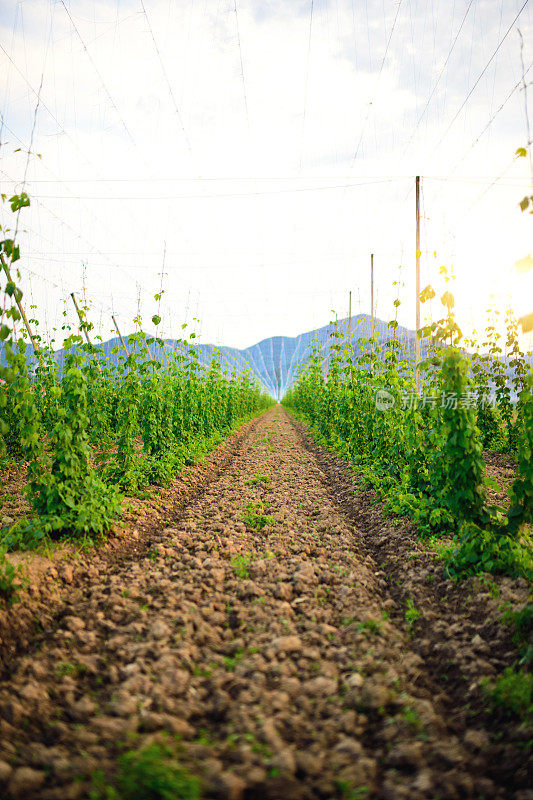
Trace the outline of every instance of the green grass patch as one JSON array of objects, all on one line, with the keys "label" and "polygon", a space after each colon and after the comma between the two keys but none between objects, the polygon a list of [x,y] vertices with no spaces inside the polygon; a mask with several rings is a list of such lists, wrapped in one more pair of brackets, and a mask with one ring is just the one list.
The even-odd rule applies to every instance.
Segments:
[{"label": "green grass patch", "polygon": [[482,688],[493,705],[510,715],[518,717],[522,720],[531,722],[533,718],[533,674],[522,669],[516,670],[512,667],[508,667],[494,682],[485,681]]},{"label": "green grass patch", "polygon": [[366,634],[367,635],[375,635],[381,633],[381,622],[373,619],[369,619],[362,622],[358,623],[357,630]]},{"label": "green grass patch", "polygon": [[93,775],[93,788],[89,795],[90,800],[200,800],[200,783],[198,779],[191,776],[175,759],[170,748],[155,743],[139,751],[131,750],[119,758],[117,775],[111,784],[100,770]]},{"label": "green grass patch", "polygon": [[514,611],[508,608],[506,609],[502,619],[504,623],[514,628],[513,641],[519,649],[522,655],[521,664],[525,664],[533,662],[533,644],[531,644],[531,635],[533,631],[533,603],[528,603],[522,609]]},{"label": "green grass patch", "polygon": [[18,600],[19,592],[27,583],[26,579],[22,577],[22,566],[15,567],[6,557],[6,552],[4,548],[0,548],[0,598],[2,598],[11,604]]},{"label": "green grass patch", "polygon": [[406,603],[405,619],[408,625],[409,629],[411,629],[415,623],[421,616],[421,612],[415,607],[414,602],[411,598],[407,598]]},{"label": "green grass patch", "polygon": [[261,502],[255,503],[251,502],[246,505],[243,514],[240,516],[246,525],[258,531],[269,525],[273,525],[275,521],[273,517],[264,513],[264,508]]},{"label": "green grass patch", "polygon": [[239,555],[235,556],[232,560],[232,565],[235,573],[238,578],[244,579],[249,578],[248,566],[252,558],[252,554],[246,553],[247,554]]},{"label": "green grass patch", "polygon": [[245,481],[245,485],[258,485],[262,483],[268,483],[272,480],[268,474],[259,474]]}]

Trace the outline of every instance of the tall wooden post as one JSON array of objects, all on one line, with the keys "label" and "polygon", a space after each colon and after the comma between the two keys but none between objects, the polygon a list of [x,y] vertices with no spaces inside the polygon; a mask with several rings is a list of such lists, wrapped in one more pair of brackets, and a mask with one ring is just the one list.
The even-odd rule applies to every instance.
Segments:
[{"label": "tall wooden post", "polygon": [[349,306],[348,327],[348,336],[350,344],[351,344],[351,337],[352,315],[352,293],[350,289],[349,294]]},{"label": "tall wooden post", "polygon": [[415,282],[416,290],[416,325],[415,348],[415,362],[416,384],[416,392],[420,395],[420,340],[418,336],[418,331],[420,328],[420,257],[421,253],[420,248],[420,176],[416,176],[415,190],[416,200],[416,278]]},{"label": "tall wooden post", "polygon": [[374,255],[372,252],[371,257],[371,315],[372,331],[373,333],[374,321]]},{"label": "tall wooden post", "polygon": [[374,343],[373,339],[374,333],[374,255],[372,252],[371,257],[371,338],[372,336],[371,350],[372,354],[374,351]]},{"label": "tall wooden post", "polygon": [[[17,293],[15,292],[14,296],[20,314],[33,347],[35,355],[40,359],[41,358],[41,354],[35,338],[32,332],[23,307]],[[9,283],[13,283],[11,276],[9,267],[2,254],[0,252],[0,262]]]}]

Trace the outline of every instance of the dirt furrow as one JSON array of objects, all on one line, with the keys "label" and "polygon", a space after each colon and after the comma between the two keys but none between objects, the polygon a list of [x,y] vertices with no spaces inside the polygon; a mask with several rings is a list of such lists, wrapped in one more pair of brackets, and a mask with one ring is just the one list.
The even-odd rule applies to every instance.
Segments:
[{"label": "dirt furrow", "polygon": [[523,578],[482,576],[457,582],[449,579],[437,554],[421,542],[414,526],[405,518],[386,517],[374,491],[368,489],[347,462],[316,443],[303,424],[292,419],[304,447],[314,455],[338,507],[348,516],[359,532],[363,553],[375,562],[383,596],[388,598],[392,620],[412,633],[411,649],[423,658],[424,670],[423,679],[428,686],[442,687],[441,696],[449,729],[466,741],[475,740],[473,730],[484,731],[485,774],[504,786],[509,796],[520,796],[531,783],[533,764],[531,752],[531,729],[516,718],[490,705],[483,686],[521,658],[513,638],[513,627],[503,622],[503,611],[506,607],[521,608],[530,600],[530,589]]},{"label": "dirt furrow", "polygon": [[119,753],[163,740],[186,769],[200,777],[205,798],[346,798],[410,798],[504,798],[512,795],[489,774],[490,736],[482,726],[460,729],[449,714],[450,700],[429,671],[409,629],[397,619],[397,602],[361,531],[340,507],[330,480],[287,413],[279,407],[260,418],[227,468],[168,527],[153,533],[150,552],[126,555],[86,583],[64,606],[53,630],[13,664],[9,677],[0,684],[0,784],[6,797],[74,800],[88,796],[92,774],[99,768],[114,782]]},{"label": "dirt furrow", "polygon": [[12,563],[21,566],[28,585],[27,594],[22,596],[21,602],[0,609],[0,678],[6,674],[14,657],[28,648],[40,633],[48,631],[54,623],[55,616],[60,613],[66,597],[71,599],[74,592],[77,596],[85,585],[98,580],[98,576],[109,571],[116,562],[123,559],[140,558],[149,549],[152,536],[168,526],[169,521],[176,522],[185,507],[205,490],[206,486],[229,466],[244,441],[254,430],[258,420],[254,419],[242,426],[203,460],[185,468],[181,474],[173,480],[169,488],[157,487],[157,496],[147,491],[148,499],[126,497],[123,524],[117,526],[114,534],[96,550],[92,549],[86,552],[64,543],[47,558],[36,556],[33,552],[11,554]]}]

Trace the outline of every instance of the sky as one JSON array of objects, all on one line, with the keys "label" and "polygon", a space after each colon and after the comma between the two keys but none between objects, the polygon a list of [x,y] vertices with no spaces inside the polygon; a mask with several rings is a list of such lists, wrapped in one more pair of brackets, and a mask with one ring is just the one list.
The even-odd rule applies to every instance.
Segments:
[{"label": "sky", "polygon": [[[56,345],[62,344],[61,326],[74,320],[71,291],[90,305],[89,318],[103,339],[111,337],[113,312],[124,334],[135,330],[134,317],[140,312],[145,330],[154,331],[151,316],[160,314],[159,336],[179,337],[184,323],[198,330],[202,341],[244,348],[272,335],[295,335],[348,315],[350,291],[352,314],[370,313],[370,254],[374,254],[375,315],[415,328],[415,175],[421,175],[421,285],[441,286],[440,266],[453,270],[458,321],[466,332],[483,328],[486,308],[511,302],[518,316],[533,311],[533,274],[518,276],[512,266],[533,250],[532,217],[519,211],[520,199],[533,192],[532,159],[515,157],[516,148],[527,146],[533,122],[533,3],[522,0],[64,0],[0,0],[0,184],[5,194],[27,190],[32,204],[16,218],[5,203],[0,210],[0,224],[16,230],[21,249],[21,286],[43,334],[57,328]],[[438,298],[422,307],[422,321],[441,316]]]}]

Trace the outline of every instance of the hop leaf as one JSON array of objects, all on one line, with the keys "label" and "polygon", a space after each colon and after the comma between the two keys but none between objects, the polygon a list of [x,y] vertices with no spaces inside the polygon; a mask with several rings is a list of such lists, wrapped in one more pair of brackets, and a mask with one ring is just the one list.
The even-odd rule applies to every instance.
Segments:
[{"label": "hop leaf", "polygon": [[21,192],[21,195],[14,194],[9,200],[11,207],[11,209],[14,213],[24,207],[30,206],[30,200],[26,192]]},{"label": "hop leaf", "polygon": [[527,256],[515,262],[514,268],[518,274],[523,274],[533,269],[533,257],[530,253]]},{"label": "hop leaf", "polygon": [[532,313],[520,318],[519,322],[521,325],[523,333],[527,333],[533,330],[533,313]]},{"label": "hop leaf", "polygon": [[445,306],[451,309],[454,305],[454,298],[453,294],[449,292],[445,292],[442,296],[441,299],[441,303]]},{"label": "hop leaf", "polygon": [[158,326],[161,321],[161,317],[159,315],[155,315],[152,317],[152,321],[155,326]]},{"label": "hop leaf", "polygon": [[428,284],[420,293],[420,302],[424,303],[425,302],[434,298],[435,296],[435,292],[433,288]]}]

